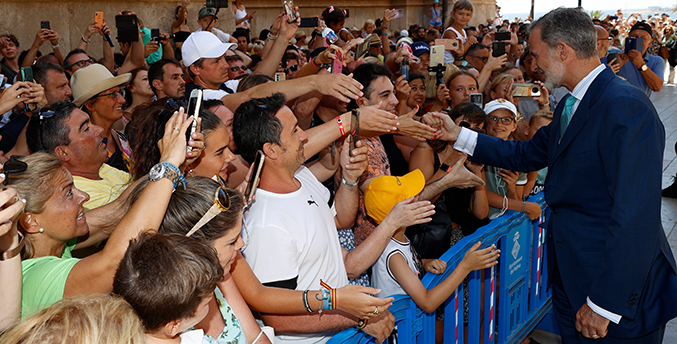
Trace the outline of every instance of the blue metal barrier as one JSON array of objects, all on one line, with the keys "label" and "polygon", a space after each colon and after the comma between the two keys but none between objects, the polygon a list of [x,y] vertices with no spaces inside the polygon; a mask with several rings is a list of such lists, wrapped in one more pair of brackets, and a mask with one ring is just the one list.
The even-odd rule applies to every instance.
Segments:
[{"label": "blue metal barrier", "polygon": [[[469,307],[467,332],[464,328],[464,318],[463,283],[445,303],[444,343],[488,343],[507,344],[518,343],[532,331],[551,309],[550,294],[547,287],[546,222],[550,212],[541,193],[528,200],[540,204],[543,212],[538,221],[531,221],[522,213],[510,211],[460,241],[439,258],[447,262],[445,273],[438,275],[427,273],[421,281],[427,289],[431,289],[449,276],[462,260],[466,252],[478,241],[482,241],[482,248],[494,244],[502,251],[498,264],[492,268],[470,273],[468,280]],[[418,343],[435,343],[435,314],[423,312],[407,295],[395,295],[395,300],[390,308],[396,320],[399,344]],[[350,329],[337,334],[327,343],[373,343],[373,338],[360,331]],[[463,338],[466,332],[468,339]]]}]

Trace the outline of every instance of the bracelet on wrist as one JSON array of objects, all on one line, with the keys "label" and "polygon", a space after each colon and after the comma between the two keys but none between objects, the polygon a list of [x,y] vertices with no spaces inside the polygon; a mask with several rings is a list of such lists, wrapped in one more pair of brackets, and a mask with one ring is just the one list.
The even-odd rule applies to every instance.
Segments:
[{"label": "bracelet on wrist", "polygon": [[303,293],[303,300],[304,306],[307,312],[311,313],[313,312],[311,308],[310,307],[308,300],[307,295],[309,291],[308,290],[304,290]]},{"label": "bracelet on wrist", "polygon": [[6,251],[0,251],[0,261],[2,261],[10,259],[15,257],[20,254],[22,250],[25,245],[24,236],[19,232],[17,232],[19,238],[19,242],[17,246],[17,247],[14,248]]},{"label": "bracelet on wrist", "polygon": [[278,34],[272,34],[270,31],[267,36],[268,39],[271,40],[276,40],[278,36],[276,35]]},{"label": "bracelet on wrist", "polygon": [[316,61],[317,57],[316,57],[312,59],[311,60],[311,65],[316,68],[322,68],[322,65],[320,65],[316,64]]},{"label": "bracelet on wrist", "polygon": [[525,206],[526,202],[523,201],[522,207],[520,212],[524,212],[525,208]]},{"label": "bracelet on wrist", "polygon": [[82,35],[81,38],[82,41],[88,44],[90,43],[91,39],[85,39],[84,35]]},{"label": "bracelet on wrist", "polygon": [[345,180],[343,176],[342,177],[342,184],[343,184],[350,187],[356,187],[358,184],[357,180],[355,183],[350,183]]},{"label": "bracelet on wrist", "polygon": [[344,136],[346,133],[343,125],[342,120],[340,116],[337,116],[336,118],[341,136]]},{"label": "bracelet on wrist", "polygon": [[364,319],[360,318],[359,320],[358,318],[358,322],[355,328],[360,329],[364,329],[366,326],[368,322],[368,319]]},{"label": "bracelet on wrist", "polygon": [[60,47],[60,43],[58,41],[56,45],[52,45],[52,49],[56,49]]}]

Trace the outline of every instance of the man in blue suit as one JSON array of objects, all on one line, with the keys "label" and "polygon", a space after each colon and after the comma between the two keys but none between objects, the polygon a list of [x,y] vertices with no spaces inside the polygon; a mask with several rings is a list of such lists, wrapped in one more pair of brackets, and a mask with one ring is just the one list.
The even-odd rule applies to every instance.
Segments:
[{"label": "man in blue suit", "polygon": [[665,137],[664,128],[650,100],[642,91],[618,78],[599,60],[596,49],[596,32],[588,15],[579,9],[559,8],[548,13],[533,24],[529,41],[534,61],[545,72],[547,88],[565,86],[571,93],[557,105],[554,121],[526,142],[500,140],[457,127],[446,116],[428,117],[426,121],[439,127],[443,140],[456,141],[454,148],[473,155],[473,161],[499,167],[526,172],[548,167],[549,171],[545,184],[545,198],[552,211],[548,226],[548,244],[553,280],[553,303],[564,343],[661,343],[667,321],[677,316],[677,267],[661,225],[661,175]]}]

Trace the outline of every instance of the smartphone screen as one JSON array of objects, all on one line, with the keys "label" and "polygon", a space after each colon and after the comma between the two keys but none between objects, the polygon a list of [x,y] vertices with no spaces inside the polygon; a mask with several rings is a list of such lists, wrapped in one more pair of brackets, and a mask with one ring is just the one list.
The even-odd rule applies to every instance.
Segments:
[{"label": "smartphone screen", "polygon": [[509,32],[497,32],[496,34],[495,32],[494,39],[497,41],[501,41],[510,40],[511,36],[511,33]]},{"label": "smartphone screen", "polygon": [[[431,48],[430,63],[430,67],[436,67],[441,64],[442,65],[444,65],[444,56],[445,46],[443,45],[433,45]],[[433,75],[436,73],[434,72],[429,73]]]},{"label": "smartphone screen", "polygon": [[20,70],[21,81],[33,81],[33,75],[32,68],[30,67],[22,67]]},{"label": "smartphone screen", "polygon": [[[187,133],[187,143],[191,138],[192,134],[197,131],[197,119],[198,119],[202,101],[202,90],[198,89],[191,91],[188,106],[188,110],[187,115],[188,117],[193,116],[194,120],[192,124],[191,129],[189,133]],[[192,151],[192,147],[188,146],[186,147],[188,152]]]},{"label": "smartphone screen", "polygon": [[299,27],[302,28],[313,28],[318,26],[319,25],[319,21],[318,17],[302,17],[300,23]]},{"label": "smartphone screen", "polygon": [[471,93],[473,94],[469,94],[469,102],[474,104],[481,108],[483,107],[483,94],[481,93]]},{"label": "smartphone screen", "polygon": [[611,64],[613,60],[613,64],[617,64],[618,63],[617,56],[618,58],[618,53],[616,52],[614,53],[609,53],[607,57],[607,64],[611,65]]},{"label": "smartphone screen", "polygon": [[160,38],[160,30],[158,29],[151,29],[151,41],[155,42],[159,42]]},{"label": "smartphone screen", "polygon": [[251,203],[253,199],[255,192],[259,182],[260,176],[265,159],[265,156],[261,150],[258,150],[255,157],[253,164],[252,174],[249,182],[245,191],[244,195],[246,198],[245,200],[247,205]]},{"label": "smartphone screen", "polygon": [[349,144],[350,150],[349,155],[352,156],[352,152],[356,147],[356,143],[359,139],[359,110],[353,110],[351,113],[351,129],[350,136],[351,134],[350,146]]},{"label": "smartphone screen", "polygon": [[41,29],[46,29],[51,30],[51,26],[50,21],[41,21]]}]

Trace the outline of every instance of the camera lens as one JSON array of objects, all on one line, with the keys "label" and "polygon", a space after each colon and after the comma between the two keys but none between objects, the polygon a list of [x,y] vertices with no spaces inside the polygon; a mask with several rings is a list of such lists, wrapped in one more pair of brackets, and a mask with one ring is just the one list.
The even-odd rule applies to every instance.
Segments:
[{"label": "camera lens", "polygon": [[532,93],[536,93],[539,92],[539,88],[537,87],[533,87],[532,89]]}]

